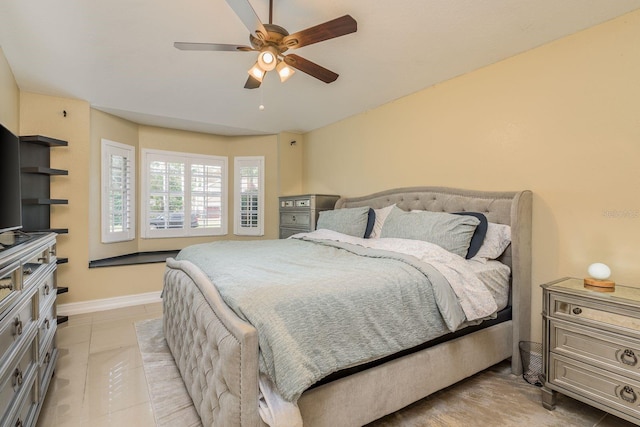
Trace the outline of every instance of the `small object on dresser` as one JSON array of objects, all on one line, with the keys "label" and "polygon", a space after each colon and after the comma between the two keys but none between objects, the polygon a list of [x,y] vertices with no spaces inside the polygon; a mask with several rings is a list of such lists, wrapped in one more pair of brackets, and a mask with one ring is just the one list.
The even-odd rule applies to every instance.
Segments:
[{"label": "small object on dresser", "polygon": [[604,291],[615,288],[615,281],[608,280],[611,274],[611,270],[606,264],[600,263],[592,263],[588,268],[588,272],[591,277],[584,279],[584,284],[585,288],[593,290]]}]

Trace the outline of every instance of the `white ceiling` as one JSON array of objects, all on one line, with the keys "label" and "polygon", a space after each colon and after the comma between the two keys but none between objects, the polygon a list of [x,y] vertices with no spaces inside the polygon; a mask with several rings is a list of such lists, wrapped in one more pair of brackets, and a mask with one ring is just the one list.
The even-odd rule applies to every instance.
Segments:
[{"label": "white ceiling", "polygon": [[[283,131],[306,132],[373,108],[385,103],[640,8],[639,0],[274,0],[274,22],[292,33],[349,13],[358,23],[358,32],[298,49],[294,52],[341,75],[337,81],[328,85],[299,71],[284,84],[271,72],[259,90],[243,89],[249,67],[256,61],[256,52],[201,52],[175,50],[173,41],[226,43],[248,45],[248,31],[224,0],[64,0],[0,0],[0,44],[22,91],[87,100],[93,108],[143,124],[227,135],[277,133]],[[261,20],[268,23],[268,0],[249,0]]]}]

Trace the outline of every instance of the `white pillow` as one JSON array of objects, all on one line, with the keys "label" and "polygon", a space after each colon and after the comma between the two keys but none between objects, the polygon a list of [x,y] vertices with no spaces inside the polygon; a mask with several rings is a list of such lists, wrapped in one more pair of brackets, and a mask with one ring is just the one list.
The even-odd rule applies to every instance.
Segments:
[{"label": "white pillow", "polygon": [[375,219],[374,226],[369,238],[380,238],[381,231],[384,223],[387,217],[392,210],[395,206],[395,204],[382,208],[378,209],[374,209],[375,215]]},{"label": "white pillow", "polygon": [[511,230],[510,226],[502,224],[497,224],[489,222],[486,235],[482,244],[476,255],[470,259],[484,263],[488,260],[493,260],[499,258],[511,242]]}]

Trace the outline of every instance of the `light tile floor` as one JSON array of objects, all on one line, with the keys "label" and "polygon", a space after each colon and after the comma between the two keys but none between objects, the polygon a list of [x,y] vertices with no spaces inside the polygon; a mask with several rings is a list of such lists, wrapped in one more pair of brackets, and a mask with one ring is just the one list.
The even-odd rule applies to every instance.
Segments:
[{"label": "light tile floor", "polygon": [[[36,427],[81,427],[124,426],[147,427],[155,426],[153,411],[150,401],[134,326],[136,321],[162,317],[162,305],[159,303],[72,316],[67,323],[59,325],[58,336],[59,360]],[[582,418],[591,420],[584,426],[625,427],[634,425],[616,417],[604,413],[567,397],[562,397],[570,410],[575,410]],[[534,422],[541,408],[528,402],[517,402],[519,393],[507,393],[515,400],[511,402],[513,410],[532,412],[517,418],[524,420],[532,427],[551,425],[546,422]],[[407,411],[422,411],[423,407],[437,406],[441,400],[446,407],[446,397],[455,391],[455,385],[409,407]],[[392,415],[375,423],[381,426],[398,426],[399,419]],[[474,425],[474,419],[468,419],[462,424],[453,421],[452,425],[479,426],[479,417]],[[431,421],[419,421],[419,425],[409,421],[411,427],[430,427]],[[483,381],[482,375],[466,381]]]}]

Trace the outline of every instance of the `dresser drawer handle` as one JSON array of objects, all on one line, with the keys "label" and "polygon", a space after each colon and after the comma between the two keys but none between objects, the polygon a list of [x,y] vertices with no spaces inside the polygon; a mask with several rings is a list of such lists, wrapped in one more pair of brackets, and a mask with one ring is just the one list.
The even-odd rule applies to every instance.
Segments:
[{"label": "dresser drawer handle", "polygon": [[577,315],[581,314],[582,313],[582,309],[580,307],[577,307],[573,308],[572,312]]},{"label": "dresser drawer handle", "polygon": [[635,403],[637,399],[637,395],[634,391],[632,387],[628,386],[625,386],[620,392],[619,394],[621,398],[627,402],[631,403]]},{"label": "dresser drawer handle", "polygon": [[13,386],[16,387],[16,386],[19,387],[22,385],[23,381],[23,377],[22,373],[19,368],[16,368],[14,372]]},{"label": "dresser drawer handle", "polygon": [[44,324],[47,330],[51,329],[50,328],[50,322],[48,318],[47,317],[44,321]]},{"label": "dresser drawer handle", "polygon": [[630,366],[634,366],[636,365],[638,361],[637,357],[631,349],[625,349],[623,353],[620,358],[622,363]]},{"label": "dresser drawer handle", "polygon": [[15,424],[15,427],[23,427],[23,423],[21,419],[19,418],[18,418]]},{"label": "dresser drawer handle", "polygon": [[13,334],[18,336],[22,334],[23,330],[23,325],[22,321],[18,318],[16,318],[14,322],[15,332]]},{"label": "dresser drawer handle", "polygon": [[295,215],[292,215],[292,222],[296,222],[296,218]]},{"label": "dresser drawer handle", "polygon": [[44,359],[44,364],[47,365],[49,364],[51,357],[50,353],[48,352],[47,352]]}]

